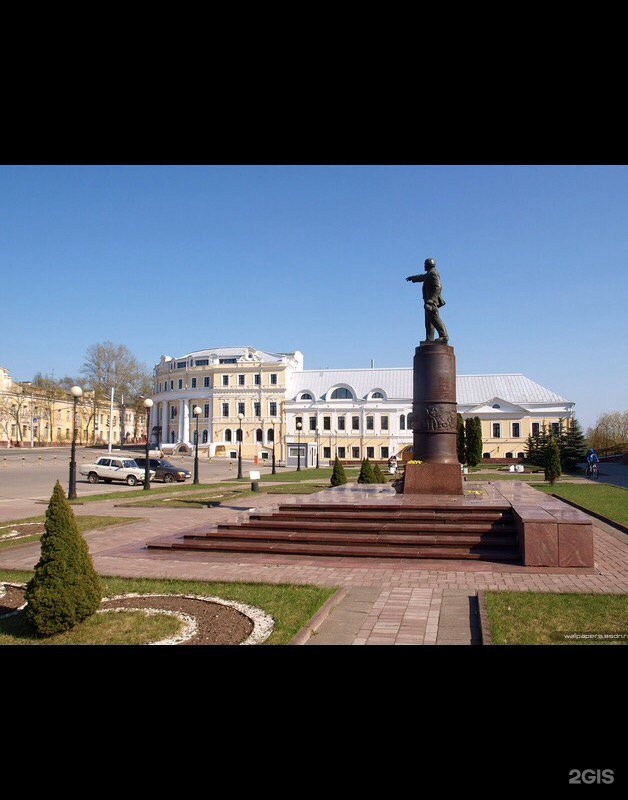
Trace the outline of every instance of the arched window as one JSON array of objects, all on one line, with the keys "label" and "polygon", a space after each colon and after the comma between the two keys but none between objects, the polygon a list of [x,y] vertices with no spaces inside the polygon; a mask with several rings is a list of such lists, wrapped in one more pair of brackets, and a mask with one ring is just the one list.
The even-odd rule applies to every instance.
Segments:
[{"label": "arched window", "polygon": [[172,431],[170,437],[171,439],[171,443],[175,444],[175,433],[176,432]]},{"label": "arched window", "polygon": [[491,456],[489,452],[484,452],[482,457],[484,458],[482,459],[490,459]]},{"label": "arched window", "polygon": [[198,437],[198,432],[196,431],[194,431],[193,439],[193,443],[196,445]]},{"label": "arched window", "polygon": [[413,414],[411,413],[407,415],[407,426],[410,431],[413,427]]},{"label": "arched window", "polygon": [[238,442],[242,442],[243,438],[243,433],[241,428],[240,428],[236,430],[236,441]]},{"label": "arched window", "polygon": [[261,443],[263,443],[263,431],[261,428],[256,430],[256,442]]},{"label": "arched window", "polygon": [[343,399],[353,399],[352,393],[347,388],[341,387],[333,391],[330,399],[334,400]]},{"label": "arched window", "polygon": [[512,459],[514,456],[513,457],[513,452],[506,452],[505,457],[506,458]]},{"label": "arched window", "polygon": [[202,443],[207,443],[208,441],[208,432],[206,428],[202,433]]},{"label": "arched window", "polygon": [[401,414],[400,417],[400,430],[405,430],[406,428],[406,418],[405,414]]},{"label": "arched window", "polygon": [[498,404],[494,404],[493,403],[492,408],[496,409],[500,409],[502,407]]},{"label": "arched window", "polygon": [[384,399],[383,393],[378,391],[372,394],[372,399]]},{"label": "arched window", "polygon": [[224,433],[224,441],[227,442],[232,442],[232,432],[230,429],[226,429]]},{"label": "arched window", "polygon": [[517,458],[520,459],[526,458],[525,457],[525,453],[523,452],[518,452],[517,454]]},{"label": "arched window", "polygon": [[303,393],[305,394],[302,394],[300,399],[303,400],[311,400],[313,399],[312,395],[308,393]]},{"label": "arched window", "polygon": [[274,431],[271,427],[267,432],[267,441],[272,443],[273,441],[274,443]]}]

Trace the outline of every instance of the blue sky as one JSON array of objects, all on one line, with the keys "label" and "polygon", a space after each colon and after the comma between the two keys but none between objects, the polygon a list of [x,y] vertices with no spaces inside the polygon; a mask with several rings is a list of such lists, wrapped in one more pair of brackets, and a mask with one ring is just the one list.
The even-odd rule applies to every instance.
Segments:
[{"label": "blue sky", "polygon": [[411,366],[415,346],[424,334],[419,288],[403,279],[421,270],[425,258],[434,257],[442,276],[446,306],[442,313],[455,349],[459,374],[520,372],[576,402],[576,414],[586,429],[601,412],[628,409],[628,166],[0,166],[0,249],[2,313],[0,363],[18,380],[30,380],[36,372],[78,375],[88,346],[107,339],[125,344],[150,367],[164,354],[175,356],[206,347],[248,344],[272,351],[302,350],[306,368],[350,368]]}]

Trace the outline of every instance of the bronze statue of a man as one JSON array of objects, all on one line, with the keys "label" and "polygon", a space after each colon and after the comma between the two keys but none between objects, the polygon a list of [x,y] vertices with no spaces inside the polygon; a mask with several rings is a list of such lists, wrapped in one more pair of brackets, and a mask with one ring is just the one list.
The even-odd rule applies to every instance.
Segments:
[{"label": "bronze statue of a man", "polygon": [[407,277],[406,281],[423,283],[422,289],[425,313],[426,340],[420,344],[434,343],[434,330],[439,333],[438,343],[448,344],[448,333],[440,317],[439,308],[446,304],[441,295],[442,284],[435,260],[430,258],[425,260],[424,265],[425,273]]}]

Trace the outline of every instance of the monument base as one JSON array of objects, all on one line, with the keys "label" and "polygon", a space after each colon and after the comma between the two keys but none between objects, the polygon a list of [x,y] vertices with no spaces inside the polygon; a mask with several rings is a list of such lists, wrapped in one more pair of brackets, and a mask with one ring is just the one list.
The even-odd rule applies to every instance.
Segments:
[{"label": "monument base", "polygon": [[459,464],[421,463],[423,464],[407,464],[405,468],[404,489],[404,494],[463,495],[463,486],[461,469]]}]

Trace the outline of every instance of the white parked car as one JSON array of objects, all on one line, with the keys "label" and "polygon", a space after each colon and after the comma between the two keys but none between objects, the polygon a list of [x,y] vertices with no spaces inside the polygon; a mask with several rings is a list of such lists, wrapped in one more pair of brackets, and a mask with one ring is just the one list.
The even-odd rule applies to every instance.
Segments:
[{"label": "white parked car", "polygon": [[[85,475],[90,483],[95,484],[101,479],[106,483],[110,483],[114,481],[126,482],[128,485],[133,486],[144,480],[145,470],[139,467],[134,459],[108,456],[99,458],[96,463],[83,465],[79,469],[81,475]],[[155,475],[155,470],[149,470],[149,478],[152,479]]]}]

